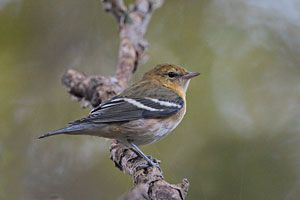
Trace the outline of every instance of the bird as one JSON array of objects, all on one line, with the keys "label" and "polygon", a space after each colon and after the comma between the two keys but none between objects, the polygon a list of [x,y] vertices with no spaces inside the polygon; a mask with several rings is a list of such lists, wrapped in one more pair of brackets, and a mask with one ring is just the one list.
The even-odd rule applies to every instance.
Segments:
[{"label": "bird", "polygon": [[95,107],[88,116],[69,123],[66,127],[52,131],[38,137],[40,139],[51,136],[64,134],[71,135],[85,135],[98,136],[116,140],[131,149],[146,160],[152,166],[157,166],[157,164],[140,150],[139,146],[155,143],[168,135],[171,131],[175,129],[182,120],[186,112],[186,92],[191,79],[201,74],[200,73],[187,71],[185,68],[172,64],[160,64],[149,71],[145,73],[140,81],[136,82],[119,94]]}]

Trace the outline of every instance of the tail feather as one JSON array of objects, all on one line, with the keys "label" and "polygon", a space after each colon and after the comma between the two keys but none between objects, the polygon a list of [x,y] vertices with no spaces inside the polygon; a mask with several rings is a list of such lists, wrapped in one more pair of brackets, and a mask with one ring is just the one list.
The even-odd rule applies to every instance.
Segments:
[{"label": "tail feather", "polygon": [[38,139],[46,138],[47,137],[56,135],[67,134],[76,134],[76,132],[79,132],[85,129],[85,127],[81,125],[70,125],[70,126],[63,128],[57,130],[51,131],[45,134],[38,137]]}]

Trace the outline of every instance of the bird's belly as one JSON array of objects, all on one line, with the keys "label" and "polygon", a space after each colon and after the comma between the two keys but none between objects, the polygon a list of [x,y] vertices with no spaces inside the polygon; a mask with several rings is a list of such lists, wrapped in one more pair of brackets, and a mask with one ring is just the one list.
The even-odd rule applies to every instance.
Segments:
[{"label": "bird's belly", "polygon": [[123,131],[119,134],[123,136],[118,140],[124,141],[122,142],[130,141],[137,145],[143,145],[150,144],[156,142],[161,139],[173,130],[180,122],[182,118],[180,118],[182,117],[174,119],[170,118],[164,119],[145,119],[135,120],[127,123],[122,126]]}]

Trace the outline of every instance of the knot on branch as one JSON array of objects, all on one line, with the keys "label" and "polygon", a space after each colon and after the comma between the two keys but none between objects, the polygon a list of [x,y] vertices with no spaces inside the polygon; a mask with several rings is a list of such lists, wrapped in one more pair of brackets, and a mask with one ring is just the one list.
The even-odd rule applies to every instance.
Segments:
[{"label": "knot on branch", "polygon": [[83,106],[86,107],[90,105],[94,107],[98,105],[104,100],[108,99],[122,91],[122,87],[119,84],[116,78],[112,77],[106,77],[98,75],[96,76],[87,76],[82,73],[72,69],[70,69],[62,76],[62,81],[63,85],[67,88],[68,92],[78,100],[81,101]]}]

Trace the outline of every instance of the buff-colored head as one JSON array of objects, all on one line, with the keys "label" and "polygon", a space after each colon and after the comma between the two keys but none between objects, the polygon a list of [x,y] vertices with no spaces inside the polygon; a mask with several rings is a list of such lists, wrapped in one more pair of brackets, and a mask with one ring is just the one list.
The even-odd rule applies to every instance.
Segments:
[{"label": "buff-colored head", "polygon": [[180,92],[186,92],[187,89],[191,78],[198,76],[201,73],[195,72],[190,72],[185,69],[185,68],[171,64],[160,64],[153,69],[149,71],[144,75],[143,79],[150,79],[158,81],[165,86]]}]

